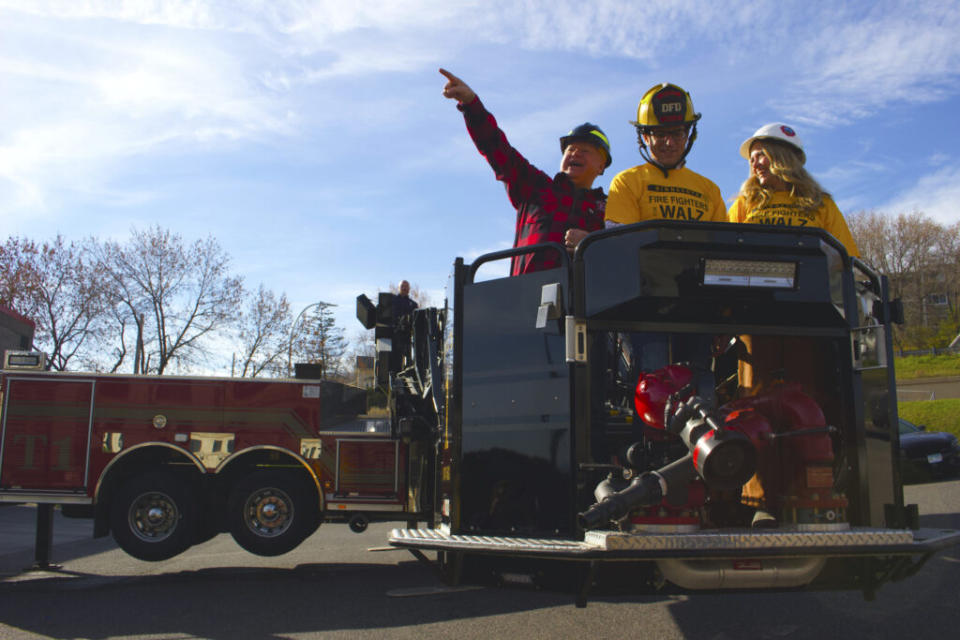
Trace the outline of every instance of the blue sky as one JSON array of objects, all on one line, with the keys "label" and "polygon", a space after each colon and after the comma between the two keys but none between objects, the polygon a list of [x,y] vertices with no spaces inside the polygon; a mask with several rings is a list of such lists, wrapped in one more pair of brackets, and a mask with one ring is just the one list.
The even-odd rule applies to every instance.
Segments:
[{"label": "blue sky", "polygon": [[738,145],[764,122],[784,121],[795,125],[807,148],[808,166],[847,214],[867,208],[893,214],[918,210],[947,225],[960,220],[960,6],[955,0],[896,2],[568,2],[564,0],[208,1],[0,1],[0,232],[5,236],[127,238],[130,229],[158,224],[191,239],[214,235],[252,290],[260,283],[289,296],[294,312],[317,300],[338,303],[338,323],[354,333],[354,298],[406,277],[440,303],[452,262],[511,245],[515,214],[486,163],[474,150],[452,101],[442,99],[441,65],[468,81],[498,119],[513,145],[549,174],[560,166],[559,136],[586,119],[600,125],[611,139],[613,164],[596,184],[605,188],[615,173],[640,163],[631,125],[640,96],[653,84],[667,80],[688,89],[703,120],[687,166],[717,182],[729,203],[748,171]]}]

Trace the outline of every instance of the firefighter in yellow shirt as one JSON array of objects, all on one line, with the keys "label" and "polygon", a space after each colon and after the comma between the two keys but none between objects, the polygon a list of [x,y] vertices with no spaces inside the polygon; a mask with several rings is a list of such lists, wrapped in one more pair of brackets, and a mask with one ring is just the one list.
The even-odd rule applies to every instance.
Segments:
[{"label": "firefighter in yellow shirt", "polygon": [[741,145],[740,154],[749,161],[750,175],[742,186],[738,197],[728,211],[729,222],[821,228],[833,235],[846,249],[850,256],[859,256],[859,251],[843,216],[830,196],[804,168],[805,154],[801,140],[792,127],[782,123],[772,123],[763,126]]},{"label": "firefighter in yellow shirt", "polygon": [[621,172],[611,181],[606,208],[606,225],[610,226],[657,219],[711,222],[726,222],[725,206],[719,188],[710,180],[686,168],[685,160],[697,136],[696,125],[702,114],[695,113],[690,95],[679,86],[663,82],[646,91],[638,106],[637,119],[633,124],[636,128],[640,153],[646,163]]}]

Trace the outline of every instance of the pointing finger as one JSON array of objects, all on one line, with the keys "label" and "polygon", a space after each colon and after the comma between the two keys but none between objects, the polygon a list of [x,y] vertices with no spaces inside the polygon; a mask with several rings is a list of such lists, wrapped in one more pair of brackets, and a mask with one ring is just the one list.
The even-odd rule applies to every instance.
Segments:
[{"label": "pointing finger", "polygon": [[450,72],[440,67],[439,72],[444,76],[450,81],[455,83],[460,82],[459,78]]}]

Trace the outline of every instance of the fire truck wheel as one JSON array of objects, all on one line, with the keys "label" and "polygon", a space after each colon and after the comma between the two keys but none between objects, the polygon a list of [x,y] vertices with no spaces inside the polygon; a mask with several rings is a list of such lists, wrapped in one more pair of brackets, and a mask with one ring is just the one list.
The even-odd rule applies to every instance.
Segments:
[{"label": "fire truck wheel", "polygon": [[160,561],[173,557],[189,548],[193,541],[197,518],[197,505],[193,494],[184,480],[171,472],[156,472],[133,477],[124,483],[112,503],[110,518],[112,535],[120,547],[131,556],[147,561]]},{"label": "fire truck wheel", "polygon": [[231,534],[236,542],[247,551],[262,556],[272,556],[284,554],[295,548],[316,529],[319,523],[318,508],[314,493],[303,479],[296,474],[280,471],[267,471],[254,474],[239,481],[228,497],[228,523]]}]

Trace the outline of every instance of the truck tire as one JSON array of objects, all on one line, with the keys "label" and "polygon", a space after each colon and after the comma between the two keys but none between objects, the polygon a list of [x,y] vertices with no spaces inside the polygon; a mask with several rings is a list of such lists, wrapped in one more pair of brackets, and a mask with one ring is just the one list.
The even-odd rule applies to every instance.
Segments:
[{"label": "truck tire", "polygon": [[132,557],[147,561],[161,561],[175,556],[189,548],[193,542],[197,520],[197,504],[193,493],[184,479],[171,472],[153,472],[130,478],[123,483],[111,504],[110,515],[110,526],[113,537],[121,548]]},{"label": "truck tire", "polygon": [[256,473],[239,481],[230,493],[227,508],[228,527],[235,541],[247,551],[260,556],[274,556],[286,553],[295,548],[319,526],[318,507],[314,492],[302,477],[288,471],[265,471]]}]

